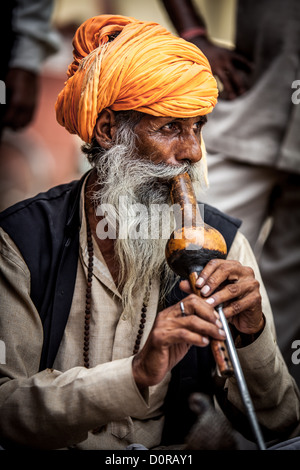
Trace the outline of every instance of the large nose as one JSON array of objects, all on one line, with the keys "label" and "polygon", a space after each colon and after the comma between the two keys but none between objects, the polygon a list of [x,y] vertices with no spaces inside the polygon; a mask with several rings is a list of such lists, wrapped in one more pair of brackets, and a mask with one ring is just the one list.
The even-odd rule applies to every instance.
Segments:
[{"label": "large nose", "polygon": [[201,135],[196,135],[194,131],[192,130],[183,134],[176,150],[176,158],[177,162],[188,161],[191,163],[196,163],[201,160],[202,156],[201,139]]}]

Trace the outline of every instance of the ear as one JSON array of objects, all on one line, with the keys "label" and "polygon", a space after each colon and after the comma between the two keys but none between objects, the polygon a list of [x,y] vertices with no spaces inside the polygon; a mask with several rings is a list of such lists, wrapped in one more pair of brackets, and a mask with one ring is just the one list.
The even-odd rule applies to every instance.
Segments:
[{"label": "ear", "polygon": [[102,148],[106,149],[110,148],[112,142],[114,138],[116,130],[116,125],[114,112],[108,108],[105,108],[98,116],[94,130],[94,136],[99,144]]}]

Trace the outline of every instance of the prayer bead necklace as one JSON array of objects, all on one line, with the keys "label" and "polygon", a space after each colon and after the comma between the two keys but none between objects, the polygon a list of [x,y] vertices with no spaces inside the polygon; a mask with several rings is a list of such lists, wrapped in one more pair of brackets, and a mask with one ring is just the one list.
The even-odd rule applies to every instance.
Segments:
[{"label": "prayer bead necklace", "polygon": [[[88,259],[87,282],[86,290],[85,309],[84,332],[84,340],[83,353],[84,365],[86,368],[90,368],[89,357],[89,350],[91,310],[91,293],[92,289],[93,269],[93,264],[94,252],[93,245],[92,234],[89,222],[87,210],[86,211],[87,240]],[[146,321],[146,315],[149,302],[151,287],[151,281],[145,294],[141,311],[141,315],[139,327],[134,346],[133,350],[133,354],[137,354],[139,350],[141,341],[143,334]]]}]

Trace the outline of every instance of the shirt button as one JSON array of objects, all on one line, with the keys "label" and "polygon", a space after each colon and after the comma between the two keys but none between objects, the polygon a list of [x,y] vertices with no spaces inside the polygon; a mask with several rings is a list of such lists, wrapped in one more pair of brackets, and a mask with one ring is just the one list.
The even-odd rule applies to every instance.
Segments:
[{"label": "shirt button", "polygon": [[123,314],[122,316],[122,320],[125,321],[127,320],[127,318],[126,314]]}]

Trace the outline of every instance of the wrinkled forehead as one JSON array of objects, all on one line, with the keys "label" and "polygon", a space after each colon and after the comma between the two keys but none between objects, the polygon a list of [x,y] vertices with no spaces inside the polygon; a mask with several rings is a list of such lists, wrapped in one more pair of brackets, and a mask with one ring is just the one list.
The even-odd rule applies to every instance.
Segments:
[{"label": "wrinkled forehead", "polygon": [[169,122],[179,122],[192,125],[193,123],[201,121],[202,123],[206,123],[207,121],[207,116],[205,115],[201,115],[190,117],[186,117],[164,116],[154,116],[150,114],[143,113],[139,113],[141,114],[139,121],[142,124],[148,125],[159,126],[158,127],[165,124]]}]

